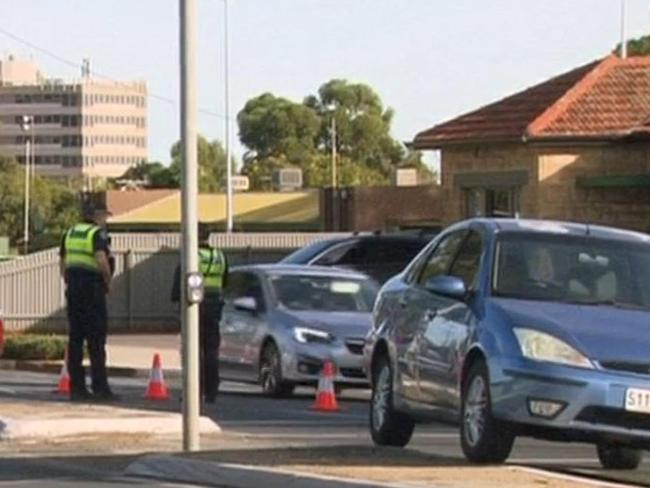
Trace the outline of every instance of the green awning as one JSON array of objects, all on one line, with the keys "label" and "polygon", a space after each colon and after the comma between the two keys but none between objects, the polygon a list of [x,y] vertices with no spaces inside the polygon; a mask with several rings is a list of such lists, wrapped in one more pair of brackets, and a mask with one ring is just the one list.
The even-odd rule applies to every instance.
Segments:
[{"label": "green awning", "polygon": [[576,180],[576,186],[583,188],[650,188],[650,174],[645,174],[643,175],[610,175],[587,177],[578,177]]}]

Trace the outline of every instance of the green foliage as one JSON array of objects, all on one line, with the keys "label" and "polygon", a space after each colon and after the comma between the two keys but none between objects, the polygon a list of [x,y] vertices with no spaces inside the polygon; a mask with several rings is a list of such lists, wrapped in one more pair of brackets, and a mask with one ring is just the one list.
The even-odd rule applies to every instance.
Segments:
[{"label": "green foliage", "polygon": [[[224,148],[218,140],[208,141],[204,136],[199,136],[197,149],[198,153],[199,191],[203,193],[211,193],[223,191],[225,187],[226,177],[226,154]],[[179,182],[175,187],[180,186],[182,157],[181,143],[177,142],[171,149],[172,162],[169,168],[175,182]]]},{"label": "green foliage", "polygon": [[58,360],[63,359],[67,342],[67,340],[64,336],[48,335],[24,334],[20,335],[7,335],[4,352],[2,359],[25,360]]},{"label": "green foliage", "polygon": [[[650,55],[650,35],[646,35],[635,39],[629,40],[627,44],[628,54],[630,56],[645,56]],[[615,50],[616,54],[621,52],[621,45],[620,43],[616,46]]]},{"label": "green foliage", "polygon": [[180,173],[173,171],[159,162],[147,162],[143,161],[128,169],[119,179],[127,180],[144,181],[147,187],[156,189],[159,188],[178,188],[180,185]]},{"label": "green foliage", "polygon": [[[71,187],[52,179],[36,176],[32,181],[30,204],[31,229],[30,250],[33,251],[56,245],[67,228],[79,219],[79,212],[80,208],[78,194]],[[4,183],[0,186],[0,207],[2,211],[0,215],[0,235],[7,235],[14,246],[21,242],[23,235],[24,203],[25,190],[24,169],[12,159],[0,158],[0,174]]]},{"label": "green foliage", "polygon": [[252,187],[258,189],[269,189],[273,170],[290,166],[302,168],[306,186],[331,186],[332,118],[336,121],[337,134],[336,145],[338,156],[337,163],[338,175],[337,180],[339,185],[375,185],[388,183],[392,170],[405,158],[405,152],[401,144],[389,135],[394,111],[384,107],[380,98],[372,88],[364,84],[351,84],[344,80],[333,80],[319,87],[318,94],[306,97],[302,103],[296,103],[267,93],[249,100],[238,116],[239,129],[241,142],[250,150],[244,157],[244,171],[250,178]]},{"label": "green foliage", "polygon": [[[159,162],[142,162],[130,168],[118,179],[144,181],[147,188],[180,188],[182,163],[181,141],[174,143],[171,149],[171,165],[165,166]],[[199,136],[197,146],[199,170],[199,191],[205,193],[219,192],[225,188],[226,170],[226,155],[225,150],[219,141],[208,141],[204,136]]]}]

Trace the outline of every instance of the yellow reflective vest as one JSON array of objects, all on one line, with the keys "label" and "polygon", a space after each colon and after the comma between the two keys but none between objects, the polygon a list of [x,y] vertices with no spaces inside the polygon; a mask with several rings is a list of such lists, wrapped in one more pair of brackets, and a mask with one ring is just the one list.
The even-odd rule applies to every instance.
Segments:
[{"label": "yellow reflective vest", "polygon": [[226,267],[226,260],[221,250],[210,248],[200,248],[199,250],[200,270],[204,279],[204,286],[206,293],[220,293],[223,287],[223,280]]},{"label": "yellow reflective vest", "polygon": [[96,233],[100,231],[100,227],[93,224],[84,223],[75,225],[69,229],[66,234],[64,242],[65,256],[64,260],[66,269],[75,268],[79,268],[100,273],[100,269],[95,259],[94,244],[94,240]]}]

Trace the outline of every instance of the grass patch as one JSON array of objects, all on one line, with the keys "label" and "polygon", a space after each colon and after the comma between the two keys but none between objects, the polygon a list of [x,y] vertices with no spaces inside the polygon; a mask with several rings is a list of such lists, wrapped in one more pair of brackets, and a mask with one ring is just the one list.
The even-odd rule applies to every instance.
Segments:
[{"label": "grass patch", "polygon": [[22,334],[18,335],[7,335],[4,352],[2,359],[25,360],[63,360],[68,337],[57,335]]}]

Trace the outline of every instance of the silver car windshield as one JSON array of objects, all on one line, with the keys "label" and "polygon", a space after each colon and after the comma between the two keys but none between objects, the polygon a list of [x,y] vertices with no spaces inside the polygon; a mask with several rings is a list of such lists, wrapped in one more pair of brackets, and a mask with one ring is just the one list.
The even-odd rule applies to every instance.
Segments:
[{"label": "silver car windshield", "polygon": [[497,296],[524,299],[556,301],[592,305],[610,305],[625,308],[650,309],[650,245],[639,243],[567,236],[536,236],[514,234],[500,237],[497,247],[493,278],[493,293]]},{"label": "silver car windshield", "polygon": [[357,312],[369,312],[372,308],[377,291],[377,287],[370,280],[348,279],[339,277],[296,275],[272,275],[270,279],[276,299],[282,307],[290,310],[299,311]]}]

